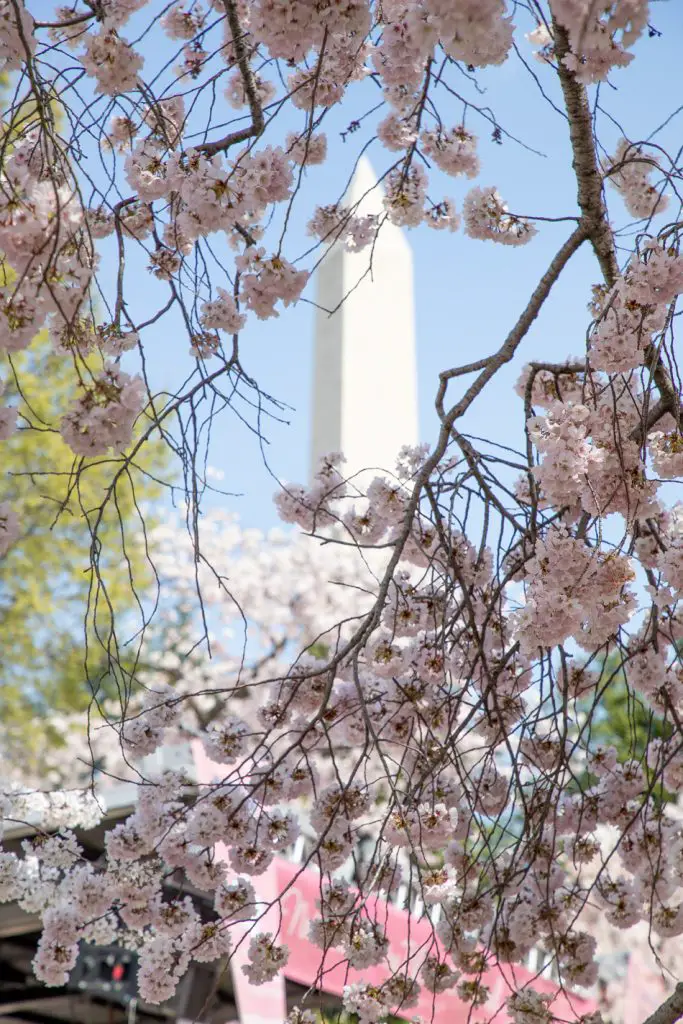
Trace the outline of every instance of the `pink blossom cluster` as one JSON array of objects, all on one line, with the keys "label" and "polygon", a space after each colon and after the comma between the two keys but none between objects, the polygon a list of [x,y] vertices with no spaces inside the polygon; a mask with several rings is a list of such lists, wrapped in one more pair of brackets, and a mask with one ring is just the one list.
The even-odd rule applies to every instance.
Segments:
[{"label": "pink blossom cluster", "polygon": [[343,1005],[346,1013],[358,1015],[359,1024],[375,1024],[386,1016],[391,1008],[391,1004],[382,990],[365,982],[345,985],[343,992]]},{"label": "pink blossom cluster", "polygon": [[[251,918],[255,911],[254,891],[243,877],[227,882],[222,871],[206,857],[206,851],[188,841],[198,830],[199,814],[194,827],[191,820],[187,834],[175,824],[184,779],[168,774],[142,796],[132,818],[107,834],[108,868],[98,874],[83,857],[72,833],[67,830],[42,843],[24,843],[25,858],[3,854],[0,863],[0,899],[18,899],[23,906],[42,912],[43,930],[34,965],[37,977],[48,985],[62,985],[76,962],[79,939],[91,937],[98,919],[110,918],[109,930],[105,938],[101,922],[95,928],[101,941],[112,941],[119,931],[109,912],[114,907],[122,925],[139,935],[139,986],[142,997],[153,1004],[169,999],[191,961],[208,962],[228,955],[231,947],[229,923]],[[220,917],[203,924],[189,896],[164,899],[161,890],[163,875],[161,860],[156,865],[147,854],[163,836],[159,850],[167,865],[183,868],[202,889],[216,889],[215,904]],[[271,935],[257,935],[249,946],[250,963],[244,968],[254,984],[271,979],[287,961],[287,949],[274,943]],[[206,833],[211,814],[226,811],[217,794],[201,829]],[[163,694],[154,695],[158,703]]]},{"label": "pink blossom cluster", "polygon": [[312,166],[323,163],[327,156],[327,136],[322,131],[298,136],[292,132],[288,134],[286,142],[286,150],[291,159],[297,164],[301,165]]},{"label": "pink blossom cluster", "polygon": [[[248,98],[246,94],[242,73],[238,70],[229,77],[224,95],[229,105],[234,109],[239,109],[248,105]],[[276,87],[269,81],[255,75],[255,91],[261,106],[266,107],[276,95]]]},{"label": "pink blossom cluster", "polygon": [[286,946],[276,944],[271,933],[266,933],[253,936],[248,948],[249,962],[241,968],[252,984],[259,985],[271,980],[275,977],[286,964],[288,959],[288,950]]},{"label": "pink blossom cluster", "polygon": [[180,153],[170,153],[162,141],[153,136],[139,141],[125,164],[129,183],[145,202],[168,197],[180,202],[176,210],[176,226],[191,240],[218,230],[230,231],[240,219],[246,224],[259,221],[269,203],[283,201],[289,197],[292,178],[291,166],[283,150],[278,147],[269,147],[255,153],[245,152],[228,164],[218,155],[208,158],[193,150]]},{"label": "pink blossom cluster", "polygon": [[683,476],[683,438],[679,430],[675,430],[670,433],[655,431],[648,436],[648,444],[652,460],[653,469],[658,476],[666,479],[675,480]]},{"label": "pink blossom cluster", "polygon": [[196,3],[187,3],[179,2],[172,5],[161,18],[161,25],[165,33],[172,39],[188,41],[194,38],[201,29],[206,16],[202,7]]},{"label": "pink blossom cluster", "polygon": [[[149,265],[157,277],[169,280],[177,274],[183,257],[189,253],[196,239],[217,230],[232,231],[247,225],[256,238],[259,233],[257,223],[264,215],[269,204],[286,200],[290,194],[292,172],[290,159],[281,148],[268,146],[257,152],[244,152],[228,165],[218,154],[208,159],[197,151],[175,153],[168,150],[167,133],[157,132],[137,142],[126,160],[126,174],[131,185],[145,204],[169,197],[174,205],[175,215],[172,228],[169,224],[164,235],[171,247],[158,248]],[[308,278],[307,271],[297,270],[282,256],[264,259],[265,251],[250,244],[236,260],[236,268],[241,274],[240,299],[261,318],[276,316],[275,305],[279,300],[288,305],[298,299]],[[205,327],[213,326],[233,333],[244,324],[244,315],[228,308],[228,299],[223,296],[220,311],[214,303],[208,303],[202,321]],[[350,234],[350,238],[361,243],[369,230],[360,222]]]},{"label": "pink blossom cluster", "polygon": [[512,44],[513,22],[506,16],[506,8],[503,0],[468,1],[455,6],[444,0],[427,0],[423,3],[408,3],[403,0],[392,0],[391,4],[382,4],[382,12],[386,23],[373,63],[388,86],[400,85],[412,90],[418,86],[426,61],[439,41],[448,55],[454,59],[479,67],[504,63]]},{"label": "pink blossom cluster", "polygon": [[649,0],[619,0],[597,5],[588,0],[550,0],[550,6],[555,17],[568,32],[572,52],[563,60],[567,67],[574,72],[579,81],[589,83],[604,80],[613,67],[626,67],[633,59],[633,54],[627,50],[642,34],[648,24],[649,12]]},{"label": "pink blossom cluster", "polygon": [[[34,20],[31,14],[26,8],[22,0],[15,6],[11,0],[0,0],[0,66],[4,72],[17,70],[26,59],[28,46],[28,52],[31,56],[35,52]],[[18,12],[19,22],[16,21]]]},{"label": "pink blossom cluster", "polygon": [[217,299],[203,303],[201,321],[205,328],[223,330],[230,334],[238,333],[243,327],[246,321],[246,316],[239,312],[234,297],[221,288],[217,288]]},{"label": "pink blossom cluster", "polygon": [[640,259],[633,260],[624,274],[606,295],[599,311],[599,319],[591,337],[590,361],[593,368],[610,373],[625,373],[642,363],[647,349],[657,334],[661,333],[666,323],[669,305],[683,289],[683,260],[676,252],[655,244],[646,246]]},{"label": "pink blossom cluster", "polygon": [[396,152],[408,150],[417,141],[417,133],[411,119],[402,117],[392,111],[377,125],[377,136],[387,150]]},{"label": "pink blossom cluster", "polygon": [[329,38],[324,51],[319,57],[313,68],[303,66],[288,76],[287,83],[293,106],[302,110],[308,110],[316,107],[329,108],[341,102],[344,98],[346,89],[351,82],[362,80],[369,72],[366,61],[371,51],[371,45],[368,40],[359,45],[358,38],[353,34]]},{"label": "pink blossom cluster", "polygon": [[626,623],[636,608],[636,599],[627,586],[635,576],[628,559],[621,555],[593,553],[580,541],[561,529],[553,529],[537,544],[535,556],[525,566],[526,597],[524,606],[518,614],[517,625],[522,650],[531,655],[537,647],[554,647],[573,637],[587,647],[600,647]]},{"label": "pink blossom cluster", "polygon": [[118,152],[124,152],[128,150],[132,144],[138,128],[135,122],[127,116],[123,116],[117,115],[111,119],[107,129],[107,134],[101,145],[110,147],[114,149]]},{"label": "pink blossom cluster", "polygon": [[347,208],[342,205],[337,204],[333,206],[316,208],[313,216],[308,225],[308,233],[324,241],[343,241],[345,248],[349,251],[361,251],[375,240],[378,230],[378,217],[374,214],[369,214],[362,216],[355,215]]},{"label": "pink blossom cluster", "polygon": [[147,0],[107,0],[105,11],[106,16],[105,19],[107,23],[117,29],[123,26],[135,12],[139,10],[145,6]]},{"label": "pink blossom cluster", "polygon": [[475,187],[469,191],[465,197],[463,208],[463,216],[466,234],[472,238],[499,242],[503,244],[516,246],[526,244],[536,233],[536,229],[525,219],[510,214],[507,206],[495,189]]},{"label": "pink blossom cluster", "polygon": [[[638,516],[644,518],[657,511],[656,486],[646,475],[640,446],[635,438],[628,438],[638,426],[640,410],[625,387],[616,395],[608,390],[572,396],[571,387],[566,387],[562,399],[538,401],[548,409],[544,415],[533,417],[526,422],[529,435],[542,459],[532,470],[538,488],[540,504],[555,503],[569,507],[572,517],[585,513],[602,516],[617,511],[631,521]],[[610,442],[615,430],[624,431],[624,440],[617,451]]]},{"label": "pink blossom cluster", "polygon": [[507,15],[505,0],[465,0],[455,6],[446,0],[426,0],[425,6],[429,17],[437,28],[441,43],[447,54],[458,61],[478,67],[504,64],[512,46],[513,26],[511,17]]},{"label": "pink blossom cluster", "polygon": [[274,500],[279,516],[284,522],[297,524],[307,531],[311,531],[332,525],[336,522],[332,503],[339,499],[344,498],[347,492],[345,480],[339,468],[345,460],[341,454],[334,453],[327,456],[322,462],[315,476],[312,487],[306,488],[297,484],[289,484],[276,493]]},{"label": "pink blossom cluster", "polygon": [[[166,831],[181,804],[173,799],[182,793],[182,779],[172,775],[159,780],[153,799],[143,796],[133,820],[108,835],[109,864],[106,871],[97,873],[83,857],[72,833],[64,830],[45,842],[24,843],[25,858],[4,854],[0,866],[0,899],[18,899],[25,908],[42,913],[44,928],[35,961],[36,975],[47,985],[62,985],[74,965],[80,938],[109,942],[116,939],[120,925],[140,934],[139,986],[142,997],[151,1002],[162,1002],[171,997],[191,961],[208,962],[226,956],[231,949],[229,923],[243,918],[246,906],[255,904],[253,891],[245,880],[221,887],[215,898],[223,916],[212,922],[203,923],[189,897],[162,898],[162,864],[136,860],[143,849],[149,848],[151,838]],[[221,883],[222,873],[214,873],[200,850],[193,855],[172,830],[163,849],[168,863],[195,865],[192,875],[198,885],[216,888]],[[117,925],[109,909],[115,907],[121,924]],[[71,811],[71,822],[79,824],[79,818]],[[108,920],[108,930],[102,926]]]},{"label": "pink blossom cluster", "polygon": [[168,687],[161,690],[152,690],[146,696],[139,712],[125,722],[121,731],[121,740],[133,755],[142,756],[157,749],[164,735],[164,730],[177,722],[178,710],[175,704],[171,702],[174,695],[172,688]]},{"label": "pink blossom cluster", "polygon": [[143,380],[138,376],[132,377],[122,371],[113,363],[108,363],[100,374],[90,382],[83,381],[81,395],[62,419],[60,429],[63,438],[76,454],[86,456],[103,455],[111,448],[120,453],[131,443],[134,424],[145,403],[146,392]]},{"label": "pink blossom cluster", "polygon": [[461,223],[461,219],[455,208],[454,201],[449,198],[445,198],[433,205],[424,212],[424,220],[427,225],[437,230],[444,230],[455,231],[459,229]]},{"label": "pink blossom cluster", "polygon": [[251,29],[273,56],[298,63],[313,49],[321,48],[326,33],[331,39],[343,39],[354,36],[363,39],[371,28],[369,3],[365,0],[345,0],[333,5],[320,5],[315,17],[311,17],[311,5],[305,0],[293,0],[284,6],[275,0],[255,0],[250,5],[249,17]]},{"label": "pink blossom cluster", "polygon": [[[529,404],[545,408],[543,415],[532,416],[527,422],[528,434],[542,460],[531,469],[538,488],[537,501],[569,507],[572,516],[620,513],[628,523],[660,514],[657,481],[648,475],[649,457],[656,475],[669,479],[679,474],[678,429],[650,431],[645,450],[639,433],[646,406],[640,387],[634,386],[629,373],[650,358],[667,324],[672,303],[683,288],[683,262],[675,249],[652,240],[645,242],[638,257],[634,257],[612,288],[600,290],[590,307],[597,317],[591,335],[586,372],[563,372],[560,366],[554,377],[544,371],[534,374]],[[526,369],[517,391],[526,396],[530,374]],[[520,483],[529,501],[528,484],[523,479]],[[601,378],[601,372],[610,374],[610,385]]]},{"label": "pink blossom cluster", "polygon": [[608,181],[620,194],[628,212],[637,219],[649,218],[665,211],[669,203],[669,197],[662,192],[661,187],[657,187],[651,182],[652,175],[660,169],[657,157],[652,154],[647,154],[644,147],[632,144],[623,137],[618,144],[608,170]]},{"label": "pink blossom cluster", "polygon": [[512,995],[506,1002],[506,1007],[515,1024],[552,1024],[553,1016],[548,1004],[552,1002],[552,996],[538,992],[528,988]]},{"label": "pink blossom cluster", "polygon": [[461,125],[449,131],[423,131],[420,136],[420,140],[423,151],[442,171],[453,176],[464,175],[469,178],[476,177],[480,169],[480,162],[476,152],[476,137],[469,132]]},{"label": "pink blossom cluster", "polygon": [[298,300],[309,278],[309,272],[305,270],[298,270],[282,256],[273,255],[269,260],[265,258],[265,249],[250,247],[235,263],[242,272],[241,281],[241,293],[245,306],[262,319],[278,316],[275,306],[279,300],[287,307]]},{"label": "pink blossom cluster", "polygon": [[[385,22],[381,39],[372,57],[373,66],[387,87],[399,86],[409,94],[417,88],[420,82],[425,64],[438,40],[438,30],[426,13],[422,4],[401,2],[401,0],[393,0],[382,8]],[[387,97],[391,100],[399,96],[389,90]]]},{"label": "pink blossom cluster", "polygon": [[[0,349],[12,352],[25,348],[51,314],[68,321],[74,316],[86,296],[95,264],[95,256],[83,229],[83,211],[76,191],[66,176],[55,175],[52,166],[54,154],[50,145],[41,133],[32,131],[17,143],[5,161],[0,181],[0,245],[5,261],[0,286]],[[47,240],[53,254],[50,259],[52,281],[49,286],[44,279],[48,263],[45,253]]]},{"label": "pink blossom cluster", "polygon": [[143,122],[153,134],[171,146],[175,146],[180,140],[186,119],[186,110],[184,98],[180,95],[176,95],[158,100],[144,109],[143,116]]},{"label": "pink blossom cluster", "polygon": [[85,49],[81,59],[85,71],[96,80],[96,90],[105,95],[114,96],[133,90],[137,85],[139,73],[144,65],[144,60],[123,37],[119,36],[115,27],[104,24],[99,32],[88,34],[84,45]]},{"label": "pink blossom cluster", "polygon": [[392,170],[386,179],[386,195],[383,202],[390,221],[400,227],[416,227],[423,222],[424,214],[424,207],[428,184],[427,174],[420,164],[414,163],[402,165]]}]

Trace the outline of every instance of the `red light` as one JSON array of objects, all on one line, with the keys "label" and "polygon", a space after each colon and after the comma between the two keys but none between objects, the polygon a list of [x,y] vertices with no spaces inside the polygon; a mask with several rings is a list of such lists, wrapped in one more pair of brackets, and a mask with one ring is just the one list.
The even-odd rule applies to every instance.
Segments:
[{"label": "red light", "polygon": [[116,982],[120,981],[124,978],[125,972],[125,968],[123,964],[115,964],[112,969],[112,980]]}]

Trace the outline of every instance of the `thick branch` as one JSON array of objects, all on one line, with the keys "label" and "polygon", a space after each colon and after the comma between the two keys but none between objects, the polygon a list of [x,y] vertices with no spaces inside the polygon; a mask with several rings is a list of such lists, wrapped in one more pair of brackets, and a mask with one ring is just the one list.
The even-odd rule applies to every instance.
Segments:
[{"label": "thick branch", "polygon": [[[567,112],[573,157],[572,163],[577,181],[577,200],[588,235],[600,265],[605,282],[611,288],[620,275],[613,238],[603,194],[603,179],[598,163],[595,145],[592,119],[586,89],[562,61],[570,52],[567,31],[553,20],[553,31],[558,74]],[[645,365],[649,368],[666,410],[677,410],[679,399],[678,393],[657,349],[650,345],[645,350]]]},{"label": "thick branch", "polygon": [[46,22],[34,21],[34,29],[60,29],[83,24],[91,20],[96,16],[94,11],[89,12],[77,15],[72,18],[54,22]]},{"label": "thick branch", "polygon": [[570,51],[567,33],[562,26],[554,22],[553,29],[558,74],[568,117],[570,138],[573,156],[573,165],[577,182],[577,201],[593,247],[606,282],[611,288],[620,274],[603,194],[603,183],[598,164],[594,141],[592,119],[586,89],[563,63],[563,59]]},{"label": "thick branch", "polygon": [[248,127],[230,133],[221,139],[196,146],[197,150],[208,156],[212,156],[234,144],[262,134],[265,128],[263,111],[254,74],[250,64],[249,55],[245,42],[245,37],[238,17],[235,0],[223,0],[230,29],[236,61],[240,72],[252,120]]},{"label": "thick branch", "polygon": [[629,435],[629,440],[636,440],[641,445],[648,433],[652,428],[669,410],[669,405],[661,400],[654,405],[650,407],[643,421],[634,428]]},{"label": "thick branch", "polygon": [[652,1014],[642,1024],[675,1024],[683,1015],[683,982],[677,984],[677,986],[672,995]]}]

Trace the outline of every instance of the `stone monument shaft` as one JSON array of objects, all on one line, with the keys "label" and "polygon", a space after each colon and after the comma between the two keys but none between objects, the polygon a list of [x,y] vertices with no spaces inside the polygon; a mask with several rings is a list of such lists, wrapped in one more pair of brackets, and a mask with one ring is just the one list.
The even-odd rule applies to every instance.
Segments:
[{"label": "stone monument shaft", "polygon": [[[321,456],[341,450],[347,458],[346,475],[370,468],[393,471],[400,447],[418,442],[418,414],[412,252],[402,230],[388,222],[383,223],[376,242],[359,253],[347,252],[340,242],[330,246],[318,270],[315,336],[311,454],[311,477]],[[352,207],[359,203],[357,214],[383,213],[381,188],[367,159],[362,157],[343,202]]]}]

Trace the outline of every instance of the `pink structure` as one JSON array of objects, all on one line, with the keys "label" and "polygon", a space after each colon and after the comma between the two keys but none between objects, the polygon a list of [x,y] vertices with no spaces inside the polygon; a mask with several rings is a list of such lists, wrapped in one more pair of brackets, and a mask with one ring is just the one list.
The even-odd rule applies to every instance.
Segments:
[{"label": "pink structure", "polygon": [[626,996],[624,1000],[623,1019],[623,1024],[642,1024],[666,999],[670,992],[665,985],[661,972],[656,969],[652,962],[647,962],[642,954],[636,953],[631,953],[625,985]]},{"label": "pink structure", "polygon": [[[283,976],[258,987],[250,985],[240,967],[246,961],[250,924],[242,926],[242,934],[235,934],[236,949],[233,958],[233,984],[240,1015],[240,1024],[281,1024],[286,1016],[285,979],[340,997],[346,984],[362,981],[379,984],[410,958],[411,973],[415,974],[428,952],[435,948],[431,924],[383,900],[377,900],[367,909],[382,923],[389,942],[388,963],[362,971],[351,970],[333,950],[321,963],[322,951],[308,940],[310,921],[319,914],[316,902],[320,894],[321,875],[313,867],[304,867],[283,858],[275,858],[267,871],[251,879],[259,901],[275,904],[259,922],[257,931],[270,931],[289,947],[289,959]],[[417,1007],[404,1011],[407,1017],[418,1015],[434,1024],[476,1024],[493,1018],[502,1024],[509,1020],[504,1004],[512,989],[530,983],[538,991],[558,994],[552,1005],[553,1015],[569,1022],[598,1008],[593,1001],[559,991],[557,985],[517,965],[488,970],[481,980],[491,990],[487,1003],[476,1010],[459,998],[454,989],[441,993],[435,1001],[424,989]],[[199,743],[194,748],[197,781],[207,783],[222,775],[221,769],[207,758]]]}]

